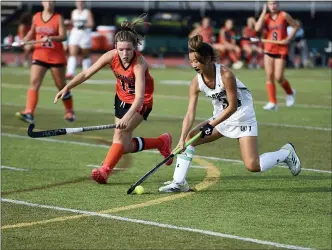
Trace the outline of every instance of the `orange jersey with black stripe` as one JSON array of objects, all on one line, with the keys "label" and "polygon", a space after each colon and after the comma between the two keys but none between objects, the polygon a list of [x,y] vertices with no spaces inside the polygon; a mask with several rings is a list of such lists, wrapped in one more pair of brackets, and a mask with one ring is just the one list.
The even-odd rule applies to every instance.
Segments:
[{"label": "orange jersey with black stripe", "polygon": [[[279,40],[279,41],[283,40],[287,38],[287,27],[288,23],[286,19],[285,18],[285,12],[281,11],[277,14],[277,16],[275,20],[274,21],[271,17],[270,13],[266,14],[264,21],[264,25],[266,32],[265,38],[269,40]],[[268,53],[275,54],[287,55],[288,53],[288,45],[282,45],[269,43],[265,43],[264,46],[264,51]]]},{"label": "orange jersey with black stripe", "polygon": [[[243,29],[243,36],[246,37],[256,37],[257,35],[257,34],[255,30],[256,29],[250,28],[247,26]],[[241,46],[248,44],[251,44],[251,42],[247,40],[242,40],[241,42]]]},{"label": "orange jersey with black stripe", "polygon": [[[224,31],[225,36],[225,40],[230,43],[232,42],[232,36],[235,36],[235,31],[233,30],[228,30],[224,27],[220,30],[223,31]],[[223,44],[224,42],[221,35],[219,37],[219,43]]]},{"label": "orange jersey with black stripe", "polygon": [[200,35],[202,36],[204,42],[207,43],[211,44],[213,41],[212,36],[213,38],[213,31],[212,27],[205,28],[201,27],[200,31]]},{"label": "orange jersey with black stripe", "polygon": [[[117,79],[116,84],[116,92],[120,100],[126,103],[133,104],[135,97],[135,79],[134,66],[136,65],[137,59],[142,54],[138,51],[136,51],[134,56],[129,65],[125,68],[117,52],[114,56],[112,62],[111,60],[110,66],[114,74]],[[145,86],[144,103],[147,107],[151,108],[153,103],[154,81],[153,77],[149,74],[149,69],[146,69],[145,74]]]},{"label": "orange jersey with black stripe", "polygon": [[[50,41],[51,42],[40,43],[36,43],[34,47],[34,52],[32,58],[34,60],[38,60],[46,63],[55,64],[66,64],[66,59],[65,52],[63,48],[62,42]],[[48,21],[44,21],[42,17],[42,12],[39,12],[34,15],[33,19],[33,23],[35,27],[36,40],[41,40],[45,36],[59,36],[59,22],[60,14],[54,13]]]}]

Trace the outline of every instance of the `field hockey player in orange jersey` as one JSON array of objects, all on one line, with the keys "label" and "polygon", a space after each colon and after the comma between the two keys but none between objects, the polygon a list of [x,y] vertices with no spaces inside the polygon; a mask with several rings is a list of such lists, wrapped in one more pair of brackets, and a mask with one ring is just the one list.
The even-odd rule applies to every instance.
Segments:
[{"label": "field hockey player in orange jersey", "polygon": [[[288,53],[288,45],[296,33],[299,24],[287,13],[280,10],[277,1],[269,1],[264,5],[263,10],[255,26],[257,32],[265,28],[266,34],[266,39],[272,42],[264,42],[264,65],[266,73],[266,85],[269,101],[264,107],[265,110],[277,110],[278,108],[276,94],[276,89],[274,81],[278,81],[283,88],[287,95],[286,98],[286,106],[291,108],[295,103],[295,90],[291,88],[290,84],[284,75],[286,60]],[[287,36],[287,28],[288,24],[294,28],[291,33]],[[269,9],[269,13],[267,13],[267,8]]]},{"label": "field hockey player in orange jersey", "polygon": [[[114,74],[117,79],[116,86],[116,92],[114,104],[115,114],[115,122],[117,126],[114,133],[113,142],[103,162],[101,167],[92,171],[92,178],[97,182],[101,184],[106,183],[112,171],[121,158],[124,154],[137,152],[150,149],[158,149],[165,158],[171,154],[171,136],[167,133],[163,134],[156,138],[146,138],[138,137],[132,138],[133,131],[140,125],[142,121],[147,119],[152,109],[153,103],[154,80],[150,74],[146,60],[137,49],[137,47],[143,39],[135,30],[136,25],[144,23],[144,19],[147,15],[143,15],[133,22],[126,21],[122,22],[120,30],[115,34],[115,42],[116,48],[107,52],[100,57],[91,67],[75,76],[66,87],[57,94],[54,101],[56,103],[59,98],[63,98],[71,89],[85,81],[107,65],[109,65]],[[172,164],[172,160],[169,160],[166,165]]]},{"label": "field hockey player in orange jersey", "polygon": [[[65,75],[65,71],[66,59],[64,50],[61,42],[66,38],[64,25],[62,16],[54,11],[54,1],[42,1],[43,11],[35,14],[33,18],[32,25],[30,30],[23,40],[24,42],[32,40],[41,41],[40,43],[35,43],[34,50],[32,57],[32,62],[30,80],[30,86],[27,92],[27,96],[26,107],[24,111],[16,113],[16,116],[20,119],[29,123],[34,123],[34,113],[38,102],[39,88],[40,88],[44,77],[48,69],[50,69],[57,88],[60,90],[64,88],[66,84]],[[73,108],[73,100],[71,93],[69,92],[62,98],[65,108],[65,114],[64,119],[68,121],[73,122],[75,119]]]}]

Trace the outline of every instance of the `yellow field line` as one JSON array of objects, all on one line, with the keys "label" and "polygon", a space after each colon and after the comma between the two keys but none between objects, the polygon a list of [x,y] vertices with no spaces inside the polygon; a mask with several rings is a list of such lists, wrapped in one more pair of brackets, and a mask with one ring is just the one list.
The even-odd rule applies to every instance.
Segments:
[{"label": "yellow field line", "polygon": [[[165,197],[159,198],[141,203],[104,210],[97,212],[98,213],[113,213],[151,206],[175,200],[181,198],[189,196],[194,194],[196,192],[185,192],[187,193],[182,193],[170,195]],[[220,172],[218,168],[213,164],[195,156],[194,161],[199,164],[206,167],[206,175],[202,182],[198,183],[194,188],[195,190],[200,191],[206,189],[212,185],[217,183],[220,178]],[[59,222],[71,220],[78,219],[89,216],[90,215],[83,215],[63,216],[55,218],[49,219],[30,222],[14,224],[10,225],[5,225],[1,227],[2,230],[9,229],[27,227],[55,222]]]}]

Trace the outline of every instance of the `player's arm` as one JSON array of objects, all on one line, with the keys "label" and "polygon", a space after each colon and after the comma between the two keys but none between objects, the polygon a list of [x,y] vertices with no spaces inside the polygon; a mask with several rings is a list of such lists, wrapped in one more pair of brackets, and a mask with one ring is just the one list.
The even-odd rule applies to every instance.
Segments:
[{"label": "player's arm", "polygon": [[82,83],[87,80],[97,72],[103,68],[112,61],[113,58],[115,54],[115,50],[111,50],[102,55],[95,63],[86,70],[83,71],[76,75],[62,90],[58,92],[54,100],[54,103],[56,103],[58,99],[63,97],[68,91]]},{"label": "player's arm", "polygon": [[59,18],[58,29],[58,33],[60,33],[56,36],[49,36],[48,38],[50,41],[61,42],[66,40],[66,31],[64,23],[64,20],[62,16],[60,14]]},{"label": "player's arm", "polygon": [[286,20],[291,27],[293,27],[293,29],[286,39],[287,42],[290,42],[292,40],[299,28],[299,23],[291,17],[288,13],[284,12],[284,16]]},{"label": "player's arm", "polygon": [[265,4],[264,3],[262,12],[259,18],[255,24],[255,30],[256,32],[260,32],[263,28],[264,26],[265,18],[267,11],[267,5]]},{"label": "player's arm", "polygon": [[221,68],[221,72],[222,80],[223,83],[225,88],[227,97],[228,105],[220,115],[210,122],[210,124],[214,127],[227,119],[237,110],[238,106],[237,88],[235,76],[234,75],[229,69]]},{"label": "player's arm", "polygon": [[186,115],[185,116],[183,120],[182,126],[182,130],[180,138],[181,139],[179,140],[184,142],[195,120],[195,116],[197,107],[198,98],[200,90],[199,91],[197,75],[195,76],[191,82],[191,83],[189,87],[189,102]]},{"label": "player's arm", "polygon": [[142,105],[144,101],[145,87],[145,73],[147,69],[147,64],[142,56],[139,56],[136,65],[134,66],[135,82],[135,98],[130,108],[127,113],[126,113],[122,119],[129,121]]},{"label": "player's arm", "polygon": [[33,17],[32,23],[29,31],[28,32],[22,40],[25,42],[30,41],[34,39],[36,34],[35,33],[35,17]]},{"label": "player's arm", "polygon": [[88,20],[86,24],[85,23],[85,28],[91,28],[91,30],[94,26],[94,18],[92,13],[89,9],[88,12]]}]

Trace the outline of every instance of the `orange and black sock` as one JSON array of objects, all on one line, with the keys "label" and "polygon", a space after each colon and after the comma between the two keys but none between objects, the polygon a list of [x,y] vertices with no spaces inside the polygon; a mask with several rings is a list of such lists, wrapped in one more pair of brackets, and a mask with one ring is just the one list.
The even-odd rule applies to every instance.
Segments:
[{"label": "orange and black sock", "polygon": [[69,93],[66,93],[62,99],[63,103],[65,107],[66,112],[73,112],[73,98],[71,92],[67,92]]},{"label": "orange and black sock", "polygon": [[272,82],[267,82],[266,84],[267,94],[268,92],[268,97],[270,102],[275,104],[277,103],[276,96],[276,87],[274,83]]},{"label": "orange and black sock", "polygon": [[285,91],[287,94],[288,95],[292,95],[293,93],[293,91],[287,79],[284,79],[284,81],[280,83],[282,87]]},{"label": "orange and black sock", "polygon": [[38,101],[38,97],[39,91],[31,88],[29,88],[27,92],[27,97],[25,113],[28,113],[33,114],[36,108]]},{"label": "orange and black sock", "polygon": [[159,138],[150,138],[134,137],[133,139],[132,137],[133,149],[132,153],[139,152],[143,150],[155,149],[159,149],[162,147],[163,143],[161,139]]}]

